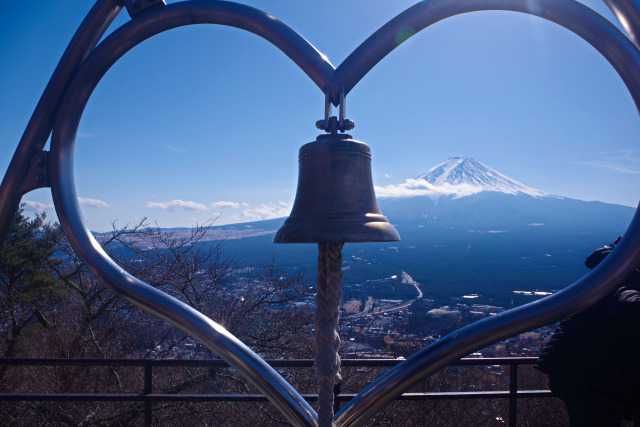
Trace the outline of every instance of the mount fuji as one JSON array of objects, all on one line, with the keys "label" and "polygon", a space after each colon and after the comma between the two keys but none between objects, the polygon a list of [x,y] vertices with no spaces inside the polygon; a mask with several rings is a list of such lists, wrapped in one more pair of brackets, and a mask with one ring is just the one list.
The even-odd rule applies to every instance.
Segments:
[{"label": "mount fuji", "polygon": [[534,188],[527,186],[496,171],[469,157],[453,157],[445,161],[416,178],[416,180],[423,180],[435,187],[452,188],[457,185],[461,189],[467,189],[476,193],[482,191],[494,191],[509,194],[526,194],[535,197],[548,197],[552,195]]},{"label": "mount fuji", "polygon": [[508,177],[469,157],[454,157],[441,163],[414,179],[408,179],[402,184],[376,188],[382,212],[392,221],[418,221],[442,226],[496,227],[501,229],[519,227],[539,227],[598,228],[628,224],[634,212],[633,208],[598,202],[587,202],[555,195],[526,185]]}]

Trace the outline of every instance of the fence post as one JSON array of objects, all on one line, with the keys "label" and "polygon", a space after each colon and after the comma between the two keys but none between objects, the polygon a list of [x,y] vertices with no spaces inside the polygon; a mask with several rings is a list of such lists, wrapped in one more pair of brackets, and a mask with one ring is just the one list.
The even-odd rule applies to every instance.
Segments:
[{"label": "fence post", "polygon": [[144,369],[144,388],[143,393],[145,396],[144,403],[144,407],[145,427],[152,427],[152,402],[148,396],[152,391],[152,364],[145,364]]},{"label": "fence post", "polygon": [[340,412],[339,411],[341,407],[340,402],[337,398],[337,397],[340,393],[341,389],[340,382],[339,382],[334,385],[333,394],[334,392],[334,413]]},{"label": "fence post", "polygon": [[509,396],[509,427],[516,427],[517,423],[517,402],[518,380],[518,363],[514,361],[514,363],[510,364],[510,373]]}]

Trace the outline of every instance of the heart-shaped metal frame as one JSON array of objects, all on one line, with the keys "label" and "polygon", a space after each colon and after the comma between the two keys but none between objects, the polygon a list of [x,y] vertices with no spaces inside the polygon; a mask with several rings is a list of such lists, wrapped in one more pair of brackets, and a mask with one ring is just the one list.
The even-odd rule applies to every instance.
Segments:
[{"label": "heart-shaped metal frame", "polygon": [[[53,128],[49,175],[56,212],[71,245],[92,271],[120,295],[144,309],[168,321],[200,341],[226,361],[250,381],[295,425],[317,425],[315,410],[285,380],[262,359],[225,329],[192,308],[131,276],[108,257],[86,226],[76,197],[73,170],[74,145],[79,121],[93,90],[110,67],[131,48],[158,33],[181,26],[206,23],[231,26],[249,31],[271,42],[294,61],[337,106],[341,91],[348,93],[380,60],[397,47],[396,34],[409,27],[416,33],[436,22],[458,14],[484,10],[501,10],[521,12],[541,17],[567,28],[595,47],[618,72],[640,110],[640,51],[612,24],[590,9],[572,0],[538,0],[531,2],[508,0],[433,0],[417,4],[390,21],[362,44],[336,69],[316,49],[297,33],[268,14],[240,4],[215,1],[189,1],[156,8],[138,16],[115,31],[96,47],[97,43],[122,7],[120,0],[99,0],[81,25],[60,62],[32,117],[0,188],[0,232],[22,197],[17,190],[25,179],[27,165],[37,151],[42,149]],[[590,273],[561,291],[540,300],[479,321],[454,332],[422,350],[382,376],[347,404],[335,417],[335,425],[362,425],[378,410],[421,379],[468,353],[519,333],[552,323],[592,305],[622,281],[640,260],[640,215],[637,211],[624,237],[609,257]],[[619,17],[637,17],[640,12],[624,2],[620,7],[615,0],[606,0]],[[635,22],[627,22],[628,32],[635,37]]]}]

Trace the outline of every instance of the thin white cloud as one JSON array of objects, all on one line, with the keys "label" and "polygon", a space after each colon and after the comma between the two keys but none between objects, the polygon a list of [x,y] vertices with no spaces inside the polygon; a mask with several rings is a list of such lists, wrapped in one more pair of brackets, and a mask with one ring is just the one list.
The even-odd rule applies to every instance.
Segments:
[{"label": "thin white cloud", "polygon": [[608,170],[621,173],[636,175],[640,175],[640,171],[639,169],[624,165],[619,162],[604,160],[598,160],[594,161],[585,161],[573,162],[576,164],[602,169]]},{"label": "thin white cloud", "polygon": [[231,208],[236,209],[240,207],[240,203],[229,201],[219,201],[211,204],[212,209],[213,208]]},{"label": "thin white cloud", "polygon": [[54,208],[54,205],[49,203],[44,203],[33,201],[22,201],[22,205],[23,203],[25,211],[40,212],[44,210]]},{"label": "thin white cloud", "polygon": [[85,206],[102,208],[107,207],[110,205],[106,202],[98,199],[88,198],[78,197],[79,204]]},{"label": "thin white cloud", "polygon": [[377,186],[374,187],[376,196],[382,198],[398,198],[420,196],[428,196],[435,199],[445,195],[452,195],[457,198],[474,194],[482,191],[482,187],[470,184],[462,184],[454,185],[446,183],[436,186],[423,179],[407,179],[404,183],[393,185],[389,185],[381,187]]},{"label": "thin white cloud", "polygon": [[255,221],[276,218],[288,216],[291,210],[291,204],[287,202],[279,202],[277,205],[273,203],[262,204],[254,208],[245,209],[241,214],[242,217],[248,220]]},{"label": "thin white cloud", "polygon": [[147,208],[163,210],[170,211],[189,211],[206,210],[207,206],[196,202],[190,201],[184,201],[179,199],[166,202],[147,202],[146,205]]},{"label": "thin white cloud", "polygon": [[620,173],[635,175],[640,175],[640,157],[638,154],[638,150],[632,149],[619,149],[621,150],[603,151],[598,153],[599,157],[597,160],[583,161],[575,161],[571,163],[585,166],[612,171]]},{"label": "thin white cloud", "polygon": [[605,157],[610,160],[615,159],[622,159],[630,161],[636,163],[640,163],[640,159],[637,154],[639,153],[637,149],[619,149],[616,150],[601,151],[597,153],[600,157]]}]

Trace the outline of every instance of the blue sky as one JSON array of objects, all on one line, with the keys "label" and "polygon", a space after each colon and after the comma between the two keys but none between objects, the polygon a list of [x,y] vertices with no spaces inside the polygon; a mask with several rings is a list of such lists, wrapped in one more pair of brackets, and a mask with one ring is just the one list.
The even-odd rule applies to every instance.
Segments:
[{"label": "blue sky", "polygon": [[[510,12],[480,12],[451,18],[418,33],[380,62],[347,96],[347,115],[357,125],[350,134],[372,147],[374,183],[378,186],[397,184],[415,177],[449,157],[467,155],[527,185],[567,197],[636,206],[640,191],[640,155],[637,142],[640,131],[640,120],[628,92],[610,65],[588,44],[561,27],[538,18]],[[107,230],[115,220],[119,226],[145,217],[161,226],[191,226],[219,216],[217,224],[287,215],[296,190],[298,147],[316,138],[315,122],[323,116],[324,95],[283,53],[267,42],[241,30],[209,25],[176,29],[150,39],[129,52],[107,74],[94,93],[83,116],[77,141],[75,168],[77,189],[88,225],[95,230]],[[93,2],[79,0],[42,1],[6,3],[0,21],[0,168],[4,172],[33,110],[64,49]],[[337,66],[374,31],[415,2],[399,0],[327,1],[310,6],[310,2],[287,0],[267,2],[255,1],[242,2],[266,11],[302,34]],[[45,209],[53,215],[48,188],[27,194],[28,209]],[[602,2],[584,1],[611,21],[613,16]],[[123,12],[113,25],[118,27],[129,18]]]}]

